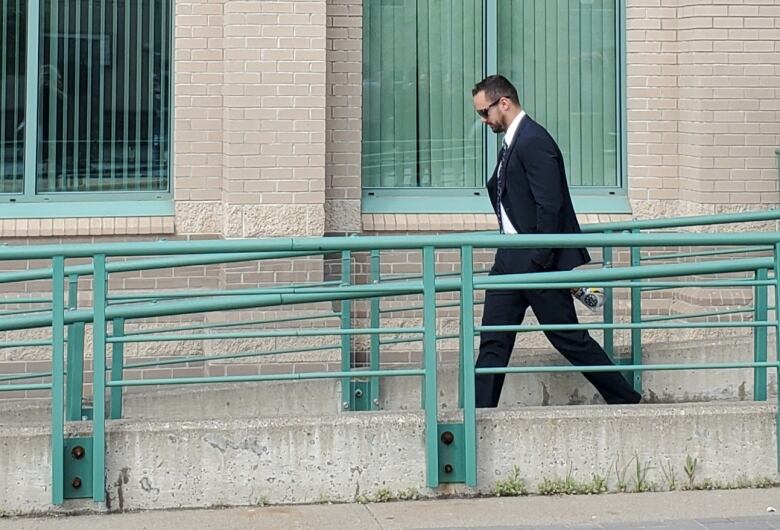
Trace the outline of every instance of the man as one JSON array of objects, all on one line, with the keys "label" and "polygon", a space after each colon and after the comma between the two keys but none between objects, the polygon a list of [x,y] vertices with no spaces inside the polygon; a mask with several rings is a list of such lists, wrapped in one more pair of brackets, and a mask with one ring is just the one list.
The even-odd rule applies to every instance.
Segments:
[{"label": "man", "polygon": [[[567,184],[562,155],[556,143],[546,130],[527,116],[520,105],[516,89],[505,77],[494,74],[476,85],[472,91],[474,108],[483,121],[496,133],[506,133],[496,169],[487,184],[488,192],[499,221],[501,233],[580,233]],[[574,324],[578,322],[570,289],[532,289],[534,290],[486,291],[482,325],[517,325],[522,323],[526,310],[530,306],[541,324]],[[585,248],[549,249],[545,248],[523,249],[498,248],[490,275],[570,270],[591,260]],[[575,366],[612,365],[605,352],[585,330],[545,331],[548,341]],[[482,332],[477,367],[507,367],[515,341],[516,332]],[[638,403],[641,397],[618,372],[592,372],[584,374],[609,404]],[[476,407],[497,407],[505,375],[483,375],[476,376]]]}]

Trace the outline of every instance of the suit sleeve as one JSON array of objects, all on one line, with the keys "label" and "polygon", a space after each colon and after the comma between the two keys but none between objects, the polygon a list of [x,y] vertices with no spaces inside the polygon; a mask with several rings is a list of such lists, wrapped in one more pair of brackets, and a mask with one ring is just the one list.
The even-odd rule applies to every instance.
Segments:
[{"label": "suit sleeve", "polygon": [[[562,177],[556,148],[551,140],[545,136],[537,135],[531,138],[523,148],[524,164],[529,185],[536,207],[536,227],[537,233],[559,233],[560,218],[563,202]],[[544,269],[548,268],[552,265],[554,257],[554,249],[544,248],[536,250],[531,260]]]}]

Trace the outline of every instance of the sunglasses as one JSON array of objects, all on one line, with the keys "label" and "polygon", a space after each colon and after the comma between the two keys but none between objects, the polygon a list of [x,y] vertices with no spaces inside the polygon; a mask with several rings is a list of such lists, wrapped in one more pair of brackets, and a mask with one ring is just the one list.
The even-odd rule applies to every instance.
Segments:
[{"label": "sunglasses", "polygon": [[479,116],[483,118],[487,118],[488,116],[489,110],[494,106],[500,102],[503,96],[497,99],[497,100],[490,104],[486,107],[481,109],[477,109],[476,111]]}]

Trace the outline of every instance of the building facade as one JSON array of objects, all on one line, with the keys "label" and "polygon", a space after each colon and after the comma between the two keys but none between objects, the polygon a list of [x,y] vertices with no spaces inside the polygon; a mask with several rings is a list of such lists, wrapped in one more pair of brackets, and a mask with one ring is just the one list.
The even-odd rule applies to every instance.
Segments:
[{"label": "building facade", "polygon": [[229,0],[130,2],[19,2],[3,2],[3,162],[0,237],[19,243],[50,237],[141,236],[239,238],[397,231],[490,229],[496,226],[482,184],[495,159],[496,137],[484,131],[471,107],[470,88],[486,73],[501,72],[516,82],[525,108],[554,134],[564,150],[576,207],[583,220],[666,216],[766,208],[778,203],[775,149],[780,143],[780,7],[775,0],[616,0],[568,1],[470,0],[446,2],[400,0],[242,1]]},{"label": "building facade", "polygon": [[[482,185],[497,156],[497,139],[482,126],[472,108],[470,90],[486,73],[504,73],[517,84],[524,108],[555,135],[564,153],[576,210],[583,223],[765,209],[779,204],[776,147],[780,145],[780,4],[775,0],[321,0],[265,1],[232,0],[78,1],[0,0],[0,138],[0,241],[11,244],[168,239],[206,239],[495,230],[497,223]],[[338,278],[338,260],[314,259],[189,268],[184,272],[150,271],[111,275],[111,292],[158,289],[219,289]],[[643,309],[659,315],[731,304],[717,293],[694,290],[682,296],[647,299]],[[186,348],[175,343],[137,345],[126,352],[128,357],[163,358],[189,353],[222,353],[253,346],[209,343]],[[1,372],[48,370],[50,351],[45,348],[6,349],[0,358]],[[323,355],[289,355],[269,370],[339,369],[339,354],[333,350]],[[387,273],[409,274],[420,271],[419,254],[401,252],[382,260]],[[4,283],[5,292],[47,295],[47,282]],[[205,374],[257,373],[260,368],[207,362]],[[398,346],[383,359],[401,363],[415,361],[414,351]],[[704,329],[674,334],[675,341],[713,336]],[[42,267],[38,262],[4,262],[3,270]],[[27,331],[3,335],[10,340],[43,337]],[[261,345],[271,350],[292,346],[279,340]],[[538,334],[528,348],[545,347],[545,339]],[[442,270],[452,272],[455,262],[441,257]],[[671,334],[651,333],[653,342],[670,340]],[[384,323],[403,326],[419,314]],[[628,335],[616,336],[615,346],[628,347]],[[195,318],[213,323],[227,317],[200,315]],[[441,326],[458,326],[455,313]],[[204,374],[204,362],[186,369]],[[477,265],[489,264],[490,255],[481,255]],[[618,311],[625,319],[627,306],[620,301]]]}]

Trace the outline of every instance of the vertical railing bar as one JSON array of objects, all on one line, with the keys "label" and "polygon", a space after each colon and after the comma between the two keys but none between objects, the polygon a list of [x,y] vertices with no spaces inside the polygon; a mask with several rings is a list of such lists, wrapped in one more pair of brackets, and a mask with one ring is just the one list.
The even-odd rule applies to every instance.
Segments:
[{"label": "vertical railing bar", "polygon": [[[604,290],[605,301],[603,311],[603,323],[610,324],[614,323],[614,289],[611,287],[606,287]],[[603,337],[604,345],[604,349],[608,356],[615,362],[614,339],[614,329],[605,329]],[[613,267],[613,247],[603,247],[602,254],[603,268],[609,269]],[[609,230],[606,234],[612,233]]]},{"label": "vertical railing bar", "polygon": [[426,473],[428,487],[435,487],[439,485],[438,474],[438,428],[437,379],[436,326],[435,249],[430,245],[423,248],[423,299],[424,303],[423,316],[424,333],[423,338],[423,362],[424,368],[423,397],[425,421],[426,459],[427,466]]},{"label": "vertical railing bar", "polygon": [[[83,337],[84,323],[71,323],[67,329],[67,359],[66,392],[67,399],[66,406],[66,416],[68,421],[79,421],[82,417],[83,375]],[[68,281],[68,310],[75,310],[78,306],[78,275],[70,275]]]},{"label": "vertical railing bar", "polygon": [[107,289],[106,256],[98,254],[94,256],[93,261],[94,272],[93,277],[93,397],[94,404],[93,413],[93,500],[97,502],[105,502],[105,387],[106,341],[106,320],[105,316]]},{"label": "vertical railing bar", "polygon": [[[766,322],[767,318],[768,286],[764,285],[756,285],[754,289],[754,322]],[[765,362],[767,359],[767,342],[768,328],[764,326],[753,327],[754,341],[754,362]],[[766,401],[767,397],[767,368],[756,367],[754,370],[754,401]],[[767,280],[769,271],[765,268],[756,270],[755,275],[756,280]]]},{"label": "vertical railing bar", "polygon": [[[369,361],[371,370],[379,370],[380,364],[380,336],[376,334],[370,335],[370,342]],[[370,279],[372,284],[379,284],[381,281],[381,254],[379,250],[372,250],[370,256]],[[380,298],[375,297],[370,299],[370,327],[377,329],[380,325]],[[380,381],[378,377],[372,377],[370,385],[370,406],[372,410],[378,409],[379,395],[379,389]]]},{"label": "vertical railing bar", "polygon": [[477,445],[476,422],[475,391],[474,326],[473,259],[473,247],[464,245],[461,249],[461,335],[462,353],[460,361],[462,375],[461,384],[462,405],[464,418],[464,425],[465,477],[465,482],[467,486],[473,487],[477,485]]},{"label": "vertical railing bar", "polygon": [[[341,372],[349,372],[352,366],[351,349],[351,336],[346,334],[341,336]],[[348,250],[343,250],[341,254],[341,285],[345,287],[350,284],[351,274],[351,252]],[[345,376],[341,381],[342,408],[346,410],[350,408],[353,401],[351,394],[351,379]],[[351,302],[347,300],[341,300],[341,329],[351,329]]]},{"label": "vertical railing bar", "polygon": [[780,266],[780,243],[775,243],[773,268],[775,281],[774,285],[775,305],[775,312],[774,316],[775,324],[775,350],[776,372],[776,397],[777,401],[776,406],[775,428],[776,456],[776,467],[780,472],[780,275],[778,267]]},{"label": "vertical railing bar", "polygon": [[[641,305],[641,289],[640,285],[641,281],[632,281],[636,286],[631,288],[631,323],[641,323],[642,308]],[[642,363],[642,329],[631,329],[631,364],[638,365]],[[642,371],[633,371],[631,374],[631,382],[634,390],[640,393],[642,392]],[[639,267],[641,264],[641,247],[635,247],[630,247],[631,267]],[[639,229],[632,229],[631,233],[639,233]]]},{"label": "vertical railing bar", "polygon": [[76,2],[76,24],[79,30],[76,34],[75,45],[75,62],[76,67],[75,78],[75,90],[74,115],[73,124],[74,128],[73,143],[74,156],[73,161],[73,178],[75,186],[73,190],[78,190],[79,186],[80,174],[79,165],[82,160],[80,151],[81,143],[79,134],[81,117],[79,111],[79,106],[81,95],[81,74],[80,69],[81,63],[81,46],[83,22],[81,12],[81,6],[82,2]]},{"label": "vertical railing bar", "polygon": [[52,264],[52,415],[52,431],[51,435],[52,451],[52,503],[58,505],[64,503],[64,406],[63,402],[64,394],[64,278],[65,260],[63,256],[54,256]]},{"label": "vertical railing bar", "polygon": [[[111,377],[111,382],[123,380],[124,356],[124,342],[112,342]],[[121,419],[123,408],[123,386],[117,386],[110,389],[110,419]],[[113,319],[112,330],[112,337],[123,337],[125,328],[125,319],[121,317]]]}]

